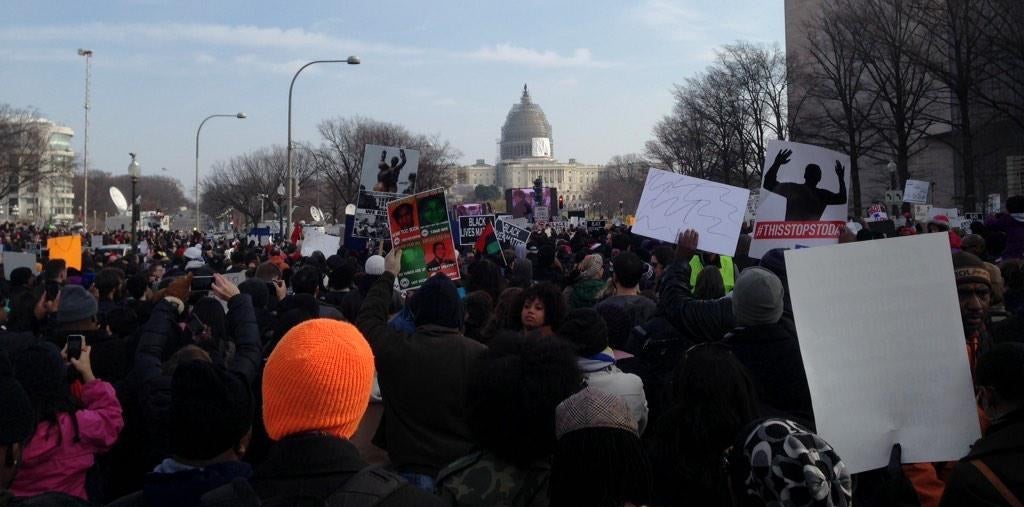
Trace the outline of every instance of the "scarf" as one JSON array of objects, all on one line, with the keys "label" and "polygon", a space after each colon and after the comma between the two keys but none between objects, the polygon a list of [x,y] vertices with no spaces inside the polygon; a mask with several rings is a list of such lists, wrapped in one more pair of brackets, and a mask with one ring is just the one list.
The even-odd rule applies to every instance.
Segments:
[{"label": "scarf", "polygon": [[577,362],[581,372],[586,373],[600,371],[615,365],[615,360],[613,350],[607,346],[604,350],[592,356],[578,358]]}]

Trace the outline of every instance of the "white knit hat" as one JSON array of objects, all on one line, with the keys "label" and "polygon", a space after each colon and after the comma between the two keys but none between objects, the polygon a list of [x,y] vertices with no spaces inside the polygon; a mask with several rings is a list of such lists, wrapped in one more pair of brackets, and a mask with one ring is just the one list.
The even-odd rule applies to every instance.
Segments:
[{"label": "white knit hat", "polygon": [[384,273],[385,269],[385,262],[384,257],[377,255],[373,255],[368,258],[365,263],[365,273],[368,275],[380,275]]}]

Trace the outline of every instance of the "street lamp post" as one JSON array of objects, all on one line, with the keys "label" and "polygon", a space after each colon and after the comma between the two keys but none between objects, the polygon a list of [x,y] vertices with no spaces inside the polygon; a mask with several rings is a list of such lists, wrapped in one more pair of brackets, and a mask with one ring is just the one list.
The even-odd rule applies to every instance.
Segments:
[{"label": "street lamp post", "polygon": [[294,75],[289,88],[288,107],[288,122],[286,152],[287,178],[287,187],[288,222],[291,223],[291,215],[293,207],[294,179],[291,158],[292,160],[292,99],[294,83],[301,72],[306,68],[314,64],[321,63],[345,63],[349,65],[357,65],[361,63],[360,57],[355,56],[350,56],[344,60],[318,60],[307,63],[298,69]]},{"label": "street lamp post", "polygon": [[[78,48],[77,55],[85,57],[86,61],[85,92],[84,108],[85,112],[84,125],[83,169],[84,176],[83,181],[83,211],[82,218],[83,222],[87,222],[88,209],[88,150],[89,128],[90,92],[91,57],[94,55],[92,50]],[[85,228],[88,229],[88,224]]]},{"label": "street lamp post", "polygon": [[[897,180],[896,174],[897,166],[895,162],[891,161],[886,165],[890,176],[890,195],[895,196],[895,192],[897,189]],[[892,217],[895,218],[898,214],[898,206],[895,201],[895,197],[893,197],[892,208]]]},{"label": "street lamp post", "polygon": [[136,198],[137,184],[141,171],[140,164],[137,162],[135,153],[130,153],[131,161],[128,167],[128,172],[131,178],[131,207],[132,205],[131,222],[132,252],[137,255],[138,251],[137,225],[139,214],[139,207]]},{"label": "street lamp post", "polygon": [[200,123],[197,129],[196,138],[195,163],[195,213],[196,223],[195,227],[197,231],[201,230],[200,206],[199,189],[199,138],[202,127],[209,119],[219,117],[225,117],[241,119],[245,119],[247,116],[243,111],[235,114],[214,114],[207,117]]}]

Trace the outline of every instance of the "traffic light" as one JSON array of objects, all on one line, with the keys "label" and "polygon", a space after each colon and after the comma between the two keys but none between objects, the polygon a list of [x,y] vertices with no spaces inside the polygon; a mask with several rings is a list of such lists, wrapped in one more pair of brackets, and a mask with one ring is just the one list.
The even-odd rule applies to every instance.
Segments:
[{"label": "traffic light", "polygon": [[543,205],[543,183],[542,178],[538,177],[533,181],[534,187],[534,199],[537,205]]},{"label": "traffic light", "polygon": [[564,209],[564,196],[559,196],[558,201],[558,208],[561,209],[559,210]]}]

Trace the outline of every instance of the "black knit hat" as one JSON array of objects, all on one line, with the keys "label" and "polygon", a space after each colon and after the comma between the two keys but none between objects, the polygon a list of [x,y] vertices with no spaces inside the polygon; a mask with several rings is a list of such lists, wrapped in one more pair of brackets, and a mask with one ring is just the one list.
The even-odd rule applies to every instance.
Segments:
[{"label": "black knit hat", "polygon": [[258,311],[266,309],[269,303],[270,297],[269,290],[266,282],[254,278],[246,280],[238,285],[240,293],[249,294],[252,299],[254,308]]},{"label": "black knit hat", "polygon": [[410,303],[416,326],[430,324],[452,328],[461,328],[464,320],[464,309],[456,287],[449,277],[441,273],[433,276],[415,293]]},{"label": "black knit hat", "polygon": [[253,420],[254,405],[250,388],[242,377],[221,367],[205,361],[189,361],[178,366],[173,375],[170,414],[170,449],[174,456],[194,460],[207,460],[235,447],[250,428]]},{"label": "black knit hat", "polygon": [[77,285],[67,285],[61,289],[60,293],[58,310],[56,316],[57,323],[70,323],[82,321],[95,317],[98,312],[98,304],[95,297],[82,287]]},{"label": "black knit hat", "polygon": [[589,357],[599,353],[608,347],[609,330],[601,314],[591,308],[572,309],[567,315],[558,331],[558,335],[574,344],[578,355],[582,357]]},{"label": "black knit hat", "polygon": [[35,428],[34,411],[28,395],[25,390],[13,375],[13,369],[6,352],[0,351],[0,408],[0,445],[7,445],[15,443],[24,443],[32,434]]}]

